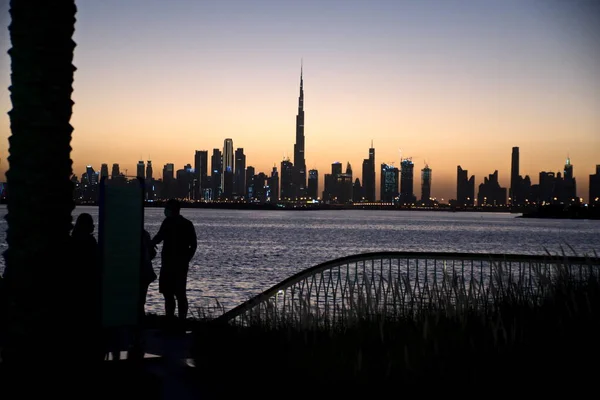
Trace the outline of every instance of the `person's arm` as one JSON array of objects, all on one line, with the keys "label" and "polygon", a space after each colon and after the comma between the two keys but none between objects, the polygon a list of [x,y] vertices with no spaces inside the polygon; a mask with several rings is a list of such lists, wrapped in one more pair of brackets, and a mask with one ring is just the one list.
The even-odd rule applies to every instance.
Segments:
[{"label": "person's arm", "polygon": [[189,225],[189,231],[190,229],[189,238],[190,241],[189,244],[190,251],[189,256],[189,260],[191,261],[197,249],[197,237],[196,233],[195,228],[192,222],[190,220]]},{"label": "person's arm", "polygon": [[157,244],[162,242],[164,238],[165,232],[164,234],[165,228],[164,229],[165,225],[166,220],[165,219],[162,223],[160,228],[158,232],[154,237],[151,242],[152,246],[156,246]]}]

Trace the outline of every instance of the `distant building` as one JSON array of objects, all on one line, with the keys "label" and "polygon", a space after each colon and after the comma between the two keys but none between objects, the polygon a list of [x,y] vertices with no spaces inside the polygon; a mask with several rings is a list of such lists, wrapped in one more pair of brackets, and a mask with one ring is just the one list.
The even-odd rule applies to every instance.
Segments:
[{"label": "distant building", "polygon": [[432,172],[431,168],[427,165],[421,170],[421,203],[426,205],[430,205],[432,201],[431,198],[431,190]]},{"label": "distant building", "polygon": [[500,187],[498,179],[498,173],[497,169],[494,173],[489,175],[489,177],[484,178],[484,183],[480,184],[479,188],[478,197],[478,206],[485,206],[487,205],[494,206],[506,205],[507,192],[506,188]]},{"label": "distant building", "polygon": [[111,177],[113,179],[115,179],[119,177],[120,175],[120,168],[118,163],[114,163],[112,166]]},{"label": "distant building", "polygon": [[395,201],[398,196],[399,172],[398,168],[387,164],[382,162],[380,172],[381,177],[380,188],[380,196],[381,202],[390,203]]},{"label": "distant building", "polygon": [[318,186],[319,182],[318,177],[318,171],[315,169],[311,169],[310,171],[309,169],[308,182],[307,196],[312,199],[317,199],[319,198],[318,193]]},{"label": "distant building", "polygon": [[249,165],[246,169],[246,177],[245,181],[246,185],[246,197],[247,201],[252,201],[254,198],[254,184],[255,168]]},{"label": "distant building", "polygon": [[456,204],[461,207],[470,206],[474,206],[475,196],[475,177],[473,174],[469,179],[468,174],[468,170],[463,170],[460,165],[457,168],[457,191]]},{"label": "distant building", "polygon": [[235,152],[235,164],[234,187],[234,196],[243,198],[245,194],[246,183],[245,182],[246,162],[246,158],[243,148],[238,148]]},{"label": "distant building", "polygon": [[146,172],[146,178],[148,181],[152,181],[153,179],[153,172],[152,161],[150,160],[147,161]]},{"label": "distant building", "polygon": [[400,204],[413,204],[416,202],[416,198],[414,194],[414,187],[413,183],[414,179],[414,164],[411,158],[401,159],[401,168],[400,172],[401,176],[400,185]]},{"label": "distant building", "polygon": [[145,180],[145,164],[143,160],[139,160],[137,166],[137,170],[136,177],[141,179],[144,180]]},{"label": "distant building", "polygon": [[104,162],[101,166],[100,177],[100,179],[104,178],[108,179],[109,174],[108,171],[108,165],[105,163]]},{"label": "distant building", "polygon": [[286,201],[293,200],[295,192],[294,193],[293,171],[293,163],[288,159],[284,159],[281,163],[281,175],[280,198],[282,201]]},{"label": "distant building", "polygon": [[174,164],[170,163],[166,163],[163,168],[163,176],[162,178],[163,184],[161,196],[164,199],[169,199],[176,196],[176,192],[175,175]]},{"label": "distant building", "polygon": [[564,168],[563,175],[563,190],[560,196],[561,200],[565,203],[575,203],[580,202],[576,192],[576,179],[573,172],[573,164],[571,164],[570,158],[567,158]]},{"label": "distant building", "polygon": [[361,185],[359,178],[356,178],[354,182],[352,190],[353,190],[352,199],[355,204],[364,200],[364,191],[362,186]]},{"label": "distant building", "polygon": [[269,202],[273,203],[277,203],[279,200],[280,191],[279,190],[279,174],[276,166],[273,166],[272,170],[271,175],[268,179],[268,183],[269,189],[267,195]]},{"label": "distant building", "polygon": [[234,158],[233,143],[232,139],[228,138],[224,140],[223,154],[222,157],[222,167],[223,169],[221,177],[221,184],[223,192],[223,197],[226,199],[232,199],[233,195],[234,187]]},{"label": "distant building", "polygon": [[362,172],[362,176],[363,182],[362,182],[364,197],[366,201],[373,202],[376,200],[376,191],[375,186],[376,180],[375,167],[375,150],[372,142],[369,151],[369,158],[363,160]]},{"label": "distant building", "polygon": [[589,183],[589,195],[588,204],[592,205],[592,204],[597,206],[600,205],[600,165],[596,165],[596,174],[590,174]]},{"label": "distant building", "polygon": [[[306,181],[305,148],[304,121],[305,123],[304,106],[303,77],[302,68],[301,66],[300,89],[298,101],[298,112],[296,118],[296,140],[294,146],[294,154],[292,178],[292,186],[290,198],[297,199],[306,195]],[[282,177],[283,175],[283,168],[282,170]]]},{"label": "distant building", "polygon": [[203,188],[206,188],[207,184],[207,177],[209,176],[208,169],[208,150],[196,150],[194,158],[194,200],[200,200],[204,199]]},{"label": "distant building", "polygon": [[212,199],[215,200],[221,198],[222,190],[222,176],[223,168],[222,153],[218,148],[214,148],[213,153],[211,159],[211,169]]}]

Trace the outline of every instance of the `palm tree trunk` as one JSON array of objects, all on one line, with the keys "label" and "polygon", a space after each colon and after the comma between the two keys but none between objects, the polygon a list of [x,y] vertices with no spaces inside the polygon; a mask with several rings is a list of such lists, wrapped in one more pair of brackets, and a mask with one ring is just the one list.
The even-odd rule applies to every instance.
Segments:
[{"label": "palm tree trunk", "polygon": [[14,364],[56,362],[56,352],[62,353],[62,359],[76,356],[66,346],[73,335],[73,317],[69,318],[68,295],[74,291],[69,278],[72,265],[69,255],[69,234],[72,226],[73,190],[71,181],[72,169],[70,140],[73,129],[70,123],[73,103],[71,99],[74,68],[72,63],[75,44],[72,38],[74,31],[76,8],[74,0],[10,0],[11,23],[9,27],[12,48],[8,51],[11,58],[11,99],[13,108],[9,113],[12,134],[9,139],[9,169],[6,174],[10,191],[7,201],[7,237],[8,249],[4,254],[6,266],[5,275],[10,301],[10,313],[7,348],[4,355],[5,362]]}]

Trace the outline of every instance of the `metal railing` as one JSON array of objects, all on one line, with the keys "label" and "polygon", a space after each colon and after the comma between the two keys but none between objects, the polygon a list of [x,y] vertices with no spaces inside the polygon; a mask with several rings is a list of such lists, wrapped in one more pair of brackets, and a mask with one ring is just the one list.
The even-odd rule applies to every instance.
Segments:
[{"label": "metal railing", "polygon": [[448,312],[454,312],[476,309],[486,311],[499,301],[509,299],[538,304],[547,296],[557,278],[568,278],[568,282],[585,282],[591,278],[598,279],[600,269],[600,257],[581,257],[493,254],[392,252],[378,252],[354,255],[333,260],[307,269],[296,274],[220,316],[215,321],[244,326],[259,324],[294,326],[346,324],[354,320],[371,316],[397,318],[433,309]]}]

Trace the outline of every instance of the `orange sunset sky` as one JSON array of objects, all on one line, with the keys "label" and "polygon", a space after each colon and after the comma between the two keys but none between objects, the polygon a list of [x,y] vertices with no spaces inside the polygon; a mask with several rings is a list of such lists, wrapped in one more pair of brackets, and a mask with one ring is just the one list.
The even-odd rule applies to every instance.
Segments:
[{"label": "orange sunset sky", "polygon": [[[568,155],[574,165],[578,195],[587,200],[589,176],[600,162],[600,22],[598,2],[549,0],[457,1],[452,0],[394,1],[233,1],[78,0],[75,63],[72,155],[75,173],[80,176],[88,163],[99,171],[101,163],[116,163],[133,175],[138,159],[152,160],[155,176],[160,176],[164,164],[172,161],[177,169],[193,162],[194,150],[222,149],[224,138],[233,138],[234,147],[244,147],[248,165],[268,174],[285,156],[293,157],[301,57],[304,63],[306,166],[320,170],[320,192],[332,161],[351,162],[355,177],[362,179],[362,162],[373,139],[377,166],[384,162],[399,165],[400,155],[413,158],[416,172],[427,162],[433,171],[432,196],[446,200],[455,197],[457,164],[476,176],[476,186],[497,169],[503,186],[509,187],[511,147],[520,146],[521,175],[529,174],[535,185],[540,171],[561,171]],[[10,59],[6,52],[10,47],[8,1],[0,2],[0,173],[7,169],[10,98]],[[420,198],[420,174],[415,172],[415,195]]]}]

